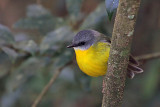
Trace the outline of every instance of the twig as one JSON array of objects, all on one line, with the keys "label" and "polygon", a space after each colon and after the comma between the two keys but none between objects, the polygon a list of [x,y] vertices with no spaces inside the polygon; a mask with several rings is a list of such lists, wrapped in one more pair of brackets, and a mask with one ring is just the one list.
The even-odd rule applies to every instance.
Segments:
[{"label": "twig", "polygon": [[68,62],[68,63],[61,67],[57,69],[48,83],[41,92],[32,105],[32,107],[37,107],[38,103],[39,104],[43,97],[47,92],[52,85],[55,81],[61,72],[63,68],[71,64],[73,62]]},{"label": "twig", "polygon": [[160,52],[155,53],[149,54],[148,54],[135,57],[136,59],[140,61],[143,60],[148,60],[158,58],[160,58]]}]

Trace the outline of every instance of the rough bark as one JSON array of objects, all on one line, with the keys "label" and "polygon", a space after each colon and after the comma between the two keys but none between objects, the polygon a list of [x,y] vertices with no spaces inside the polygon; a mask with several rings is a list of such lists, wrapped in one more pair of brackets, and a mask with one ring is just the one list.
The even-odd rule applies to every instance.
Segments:
[{"label": "rough bark", "polygon": [[120,107],[122,103],[126,77],[126,70],[128,65],[128,61],[130,52],[131,43],[134,31],[135,24],[137,16],[137,14],[140,4],[140,0],[120,0],[116,15],[113,32],[112,36],[111,47],[110,55],[108,63],[108,68],[107,73],[104,79],[104,84],[105,86],[103,90],[104,90],[103,96],[102,107]]}]

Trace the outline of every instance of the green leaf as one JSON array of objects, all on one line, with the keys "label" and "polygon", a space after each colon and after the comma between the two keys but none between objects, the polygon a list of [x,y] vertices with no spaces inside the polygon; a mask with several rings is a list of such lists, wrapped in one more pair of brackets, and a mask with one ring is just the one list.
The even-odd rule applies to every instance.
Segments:
[{"label": "green leaf", "polygon": [[14,37],[10,30],[8,30],[10,29],[5,26],[1,24],[0,25],[0,44],[13,44],[15,42]]},{"label": "green leaf", "polygon": [[26,12],[27,17],[34,18],[42,17],[46,17],[46,16],[50,17],[53,15],[49,12],[50,11],[46,9],[40,5],[34,4],[30,5],[27,7],[27,14]]},{"label": "green leaf", "polygon": [[21,50],[25,51],[33,55],[35,54],[33,53],[36,53],[39,49],[38,45],[32,40],[28,40],[24,41],[16,42],[14,45],[15,48]]},{"label": "green leaf", "polygon": [[10,57],[13,62],[19,55],[16,51],[8,47],[2,46],[1,49]]},{"label": "green leaf", "polygon": [[43,70],[43,69],[45,66],[45,64],[43,60],[36,57],[30,57],[30,58],[23,62],[19,67],[15,69],[14,73],[13,73],[8,81],[7,85],[7,89],[9,90],[13,90],[12,91],[22,86],[23,84],[24,86],[26,82],[29,81],[30,78],[35,75],[42,70]]},{"label": "green leaf", "polygon": [[85,74],[79,69],[77,65],[74,65],[74,67],[75,79],[77,83],[81,88],[83,90],[87,92],[91,91],[91,77]]},{"label": "green leaf", "polygon": [[67,9],[70,15],[75,16],[76,16],[80,13],[81,7],[83,0],[66,0],[66,3]]},{"label": "green leaf", "polygon": [[108,14],[109,20],[111,21],[113,14],[116,10],[118,8],[119,0],[105,0],[106,9]]},{"label": "green leaf", "polygon": [[[0,70],[1,68],[0,75],[0,83],[1,83],[5,82],[3,81],[3,77],[5,79],[8,79],[4,76],[8,76],[8,74],[11,68],[11,64],[12,64],[8,56],[9,55],[4,54],[6,53],[0,52],[0,60],[1,58],[0,63]],[[1,88],[2,86],[3,85],[0,86]]]},{"label": "green leaf", "polygon": [[159,71],[160,69],[160,65],[159,67],[160,60],[158,60],[154,61],[156,60],[152,61],[153,62],[149,63],[147,68],[145,72],[147,73],[146,78],[145,76],[143,83],[144,81],[143,85],[144,83],[143,89],[144,87],[143,95],[144,93],[145,98],[151,98],[154,94],[155,93],[158,86],[157,83],[158,85],[160,75]]},{"label": "green leaf", "polygon": [[59,28],[53,31],[48,33],[42,40],[42,43],[40,45],[40,50],[43,54],[44,51],[51,50],[57,50],[61,47],[65,47],[66,49],[66,46],[64,46],[64,43],[68,43],[67,42],[72,40],[74,34],[69,27],[65,26],[60,28]]},{"label": "green leaf", "polygon": [[69,49],[67,49],[63,51],[62,52],[55,60],[54,66],[52,67],[58,68],[63,66],[72,60],[73,56],[73,51]]},{"label": "green leaf", "polygon": [[15,41],[18,42],[22,41],[29,40],[33,37],[32,36],[27,34],[28,33],[20,32],[18,33],[16,33],[15,36]]},{"label": "green leaf", "polygon": [[27,11],[27,15],[26,15],[27,17],[23,19],[21,19],[15,23],[13,27],[15,28],[24,29],[36,29],[42,33],[43,34],[44,34],[54,29],[56,21],[58,24],[59,20],[58,22],[57,20],[55,17],[54,18],[50,12],[41,6],[39,5],[30,5],[29,7],[28,5]]},{"label": "green leaf", "polygon": [[55,23],[54,18],[52,17],[39,17],[37,18],[30,18],[22,19],[17,22],[14,24],[14,28],[25,29],[36,29],[43,33],[49,32],[49,31],[53,30]]},{"label": "green leaf", "polygon": [[109,19],[111,22],[112,17],[114,12],[107,12],[108,14]]}]

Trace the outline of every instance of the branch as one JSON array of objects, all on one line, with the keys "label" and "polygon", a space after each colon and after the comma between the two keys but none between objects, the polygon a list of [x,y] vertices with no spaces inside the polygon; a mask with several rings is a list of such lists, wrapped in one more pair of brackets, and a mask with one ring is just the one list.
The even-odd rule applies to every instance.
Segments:
[{"label": "branch", "polygon": [[144,60],[142,61],[147,60],[158,58],[160,58],[160,52],[155,53],[149,54],[148,54],[140,56],[135,57],[137,61],[138,60],[141,61]]},{"label": "branch", "polygon": [[108,68],[107,73],[104,79],[104,86],[105,86],[103,90],[104,90],[103,96],[102,107],[120,107],[122,103],[124,89],[125,85],[126,75],[126,70],[128,65],[128,61],[130,52],[131,43],[134,31],[135,24],[137,16],[137,14],[140,4],[140,0],[120,0],[119,3],[115,20],[114,27],[112,35],[111,47],[110,54],[108,62]]},{"label": "branch", "polygon": [[58,77],[61,72],[63,68],[71,64],[73,62],[68,62],[68,63],[61,67],[56,70],[54,75],[52,77],[48,83],[41,92],[32,105],[32,107],[37,107],[37,106],[41,101],[42,99],[49,89],[53,84]]}]

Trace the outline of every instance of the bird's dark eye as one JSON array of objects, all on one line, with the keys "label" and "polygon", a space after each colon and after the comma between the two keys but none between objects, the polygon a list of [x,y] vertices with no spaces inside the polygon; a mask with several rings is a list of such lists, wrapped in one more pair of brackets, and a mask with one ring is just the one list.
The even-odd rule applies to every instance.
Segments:
[{"label": "bird's dark eye", "polygon": [[80,46],[85,45],[85,42],[80,42],[78,45]]}]

